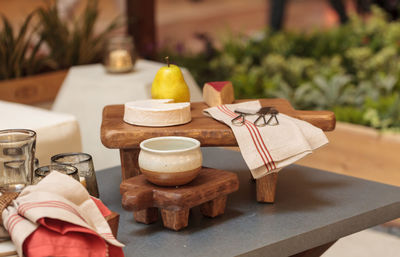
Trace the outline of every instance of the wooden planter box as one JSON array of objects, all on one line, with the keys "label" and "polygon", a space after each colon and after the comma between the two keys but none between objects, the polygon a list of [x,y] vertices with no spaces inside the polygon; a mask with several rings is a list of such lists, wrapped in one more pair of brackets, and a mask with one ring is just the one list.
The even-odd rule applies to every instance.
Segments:
[{"label": "wooden planter box", "polygon": [[64,70],[60,71],[50,72],[43,74],[16,79],[0,81],[0,100],[32,105],[47,102],[54,101],[55,98],[67,74],[68,70]]},{"label": "wooden planter box", "polygon": [[[340,122],[337,122],[335,130],[331,132],[326,133],[330,141],[328,145],[316,151],[312,154],[296,163],[303,165],[319,169],[332,171],[333,172],[379,182],[396,186],[400,186],[400,160],[399,156],[400,150],[400,133],[390,134],[384,133],[368,127]],[[400,227],[400,218],[387,225]]]},{"label": "wooden planter box", "polygon": [[400,134],[387,134],[371,128],[363,126],[345,123],[337,122],[335,130],[331,132],[326,133],[330,141],[328,145],[320,149],[298,162],[303,165],[331,171],[347,175],[353,176],[397,186],[400,186],[400,160],[399,156],[400,150]]}]

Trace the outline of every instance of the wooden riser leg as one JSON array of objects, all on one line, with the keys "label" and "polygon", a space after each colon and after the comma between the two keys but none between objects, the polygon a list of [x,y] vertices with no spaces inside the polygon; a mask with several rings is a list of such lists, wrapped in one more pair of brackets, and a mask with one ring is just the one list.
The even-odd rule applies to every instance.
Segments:
[{"label": "wooden riser leg", "polygon": [[227,198],[227,196],[222,196],[215,199],[202,204],[200,207],[201,213],[205,216],[210,217],[212,218],[223,214],[225,210]]},{"label": "wooden riser leg", "polygon": [[164,226],[170,229],[177,231],[181,229],[186,227],[188,224],[189,213],[189,209],[187,208],[185,209],[177,210],[173,210],[161,209],[161,212]]},{"label": "wooden riser leg", "polygon": [[143,210],[133,212],[135,221],[140,223],[149,224],[156,222],[158,219],[158,208],[151,207]]},{"label": "wooden riser leg", "polygon": [[278,173],[271,173],[267,175],[256,180],[257,201],[260,202],[270,203],[274,203],[275,197],[276,188],[278,177]]},{"label": "wooden riser leg", "polygon": [[120,149],[121,166],[122,176],[122,180],[128,179],[128,178],[139,175],[141,174],[138,163],[138,158],[140,150],[140,148],[136,148],[134,149]]}]

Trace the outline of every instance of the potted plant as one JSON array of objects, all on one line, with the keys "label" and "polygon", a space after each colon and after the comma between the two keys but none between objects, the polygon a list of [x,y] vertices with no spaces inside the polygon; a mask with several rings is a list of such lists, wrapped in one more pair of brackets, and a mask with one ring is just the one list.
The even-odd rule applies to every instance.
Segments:
[{"label": "potted plant", "polygon": [[[3,15],[2,20],[3,25],[0,34],[0,100],[3,100],[27,104],[36,104],[54,100],[70,66],[94,63],[102,61],[102,53],[104,44],[111,32],[115,30],[121,23],[116,19],[109,24],[101,33],[95,33],[95,26],[99,13],[97,0],[89,0],[82,14],[72,22],[62,20],[54,3],[39,8],[29,15],[16,33],[9,22]],[[33,17],[39,18],[37,24],[32,24]],[[43,51],[44,47],[49,50]]]}]

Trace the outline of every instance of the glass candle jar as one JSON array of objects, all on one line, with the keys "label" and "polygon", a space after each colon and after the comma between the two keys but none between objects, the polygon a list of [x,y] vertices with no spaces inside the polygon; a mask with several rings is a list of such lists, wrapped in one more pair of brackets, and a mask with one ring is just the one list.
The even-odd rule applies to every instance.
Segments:
[{"label": "glass candle jar", "polygon": [[90,195],[97,197],[99,197],[99,193],[98,188],[96,176],[94,168],[93,161],[91,155],[84,153],[62,153],[51,157],[51,164],[59,164],[70,165],[76,167],[78,171],[80,177],[85,180],[87,189]]},{"label": "glass candle jar", "polygon": [[72,166],[68,165],[46,165],[48,166],[43,166],[36,169],[34,175],[33,184],[36,184],[48,175],[53,171],[56,171],[69,176],[74,179],[78,181],[80,181],[79,175],[78,173],[78,169]]},{"label": "glass candle jar", "polygon": [[131,71],[133,68],[137,58],[134,50],[134,46],[133,42],[132,37],[126,36],[116,37],[112,38],[108,41],[107,46],[105,60],[105,66],[107,71],[111,73],[125,73]]},{"label": "glass candle jar", "polygon": [[32,183],[32,178],[35,156],[36,134],[34,131],[25,129],[10,129],[6,130],[0,130],[0,190],[4,192],[19,192],[26,186]]}]

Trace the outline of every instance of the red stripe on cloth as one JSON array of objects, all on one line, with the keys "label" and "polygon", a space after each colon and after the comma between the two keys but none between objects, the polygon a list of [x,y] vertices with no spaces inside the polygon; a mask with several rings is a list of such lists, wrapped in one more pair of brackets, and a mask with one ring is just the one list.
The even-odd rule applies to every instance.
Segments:
[{"label": "red stripe on cloth", "polygon": [[11,214],[7,221],[9,234],[11,235],[14,228],[16,224],[23,220],[23,217],[22,217],[17,214],[13,214],[12,216]]},{"label": "red stripe on cloth", "polygon": [[[264,164],[268,171],[270,170],[270,168],[268,164],[268,160],[261,152],[259,148],[259,146],[254,137],[256,136],[254,135],[253,137],[253,133],[250,127],[245,123],[246,128],[247,128],[255,146],[257,151],[262,159],[264,163]],[[236,116],[235,114],[231,114],[231,113],[226,111],[223,107],[225,106],[223,105],[217,106],[217,108],[222,112],[230,117],[235,118]],[[264,160],[267,159],[267,162]]]},{"label": "red stripe on cloth", "polygon": [[65,210],[73,214],[78,217],[82,220],[86,222],[84,218],[78,213],[74,210],[71,209],[64,206],[59,205],[55,204],[50,204],[50,203],[48,204],[44,204],[33,206],[28,207],[25,212],[31,209],[38,208],[57,208]]},{"label": "red stripe on cloth", "polygon": [[47,207],[54,208],[58,208],[63,209],[77,216],[84,221],[86,220],[74,209],[74,208],[67,204],[59,201],[42,201],[44,202],[28,203],[27,203],[20,205],[21,209],[21,212],[19,209],[19,213],[21,213],[21,215],[25,216],[26,211],[27,211],[33,208]]},{"label": "red stripe on cloth", "polygon": [[76,213],[79,214],[73,207],[64,202],[60,201],[52,200],[54,201],[46,201],[36,202],[28,203],[24,203],[19,206],[18,210],[23,216],[26,211],[25,209],[29,208],[34,205],[47,204],[56,204],[62,206],[63,206],[70,209]]},{"label": "red stripe on cloth", "polygon": [[[37,202],[39,203],[26,203],[19,206],[22,207],[18,209],[18,212],[23,216],[25,216],[26,212],[31,209],[33,208],[44,207],[54,207],[52,206],[62,207],[68,209],[70,209],[69,208],[61,204],[57,203],[41,202]],[[73,210],[68,210],[71,211]]]},{"label": "red stripe on cloth", "polygon": [[[270,158],[266,157],[271,161],[270,164],[272,168],[273,166],[273,169],[277,169],[276,168],[275,162],[274,162],[270,153],[265,143],[257,126],[253,123],[249,121],[245,120],[245,123],[249,124],[251,128],[252,127],[256,132],[256,136],[258,133],[259,139],[262,143],[260,143],[261,146],[263,150],[263,152],[265,155],[264,148],[267,153],[269,157]],[[232,114],[235,115],[235,113],[230,110],[224,105],[223,107]]]},{"label": "red stripe on cloth", "polygon": [[19,217],[19,218],[15,220],[9,231],[10,235],[14,234],[13,233],[13,231],[16,225],[20,222],[24,220],[23,218]]},{"label": "red stripe on cloth", "polygon": [[[248,129],[252,130],[252,132],[253,132],[259,147],[261,150],[264,156],[264,157],[267,161],[266,163],[267,171],[269,171],[273,169],[273,165],[272,163],[273,161],[271,157],[270,159],[266,153],[265,154],[264,148],[266,148],[264,143],[264,147],[257,135],[257,129],[254,128],[254,124],[250,122],[245,119],[245,124]],[[231,117],[237,116],[235,113],[230,110],[225,106],[222,107],[225,108],[226,112],[230,113]],[[259,137],[261,137],[260,134]],[[265,164],[265,161],[264,162]]]},{"label": "red stripe on cloth", "polygon": [[10,223],[15,218],[20,217],[18,214],[18,213],[14,214],[13,214],[8,217],[7,222],[7,227],[9,227]]},{"label": "red stripe on cloth", "polygon": [[19,218],[20,217],[17,213],[15,214],[10,215],[7,221],[7,227],[10,228],[10,227],[14,221],[14,220]]}]

